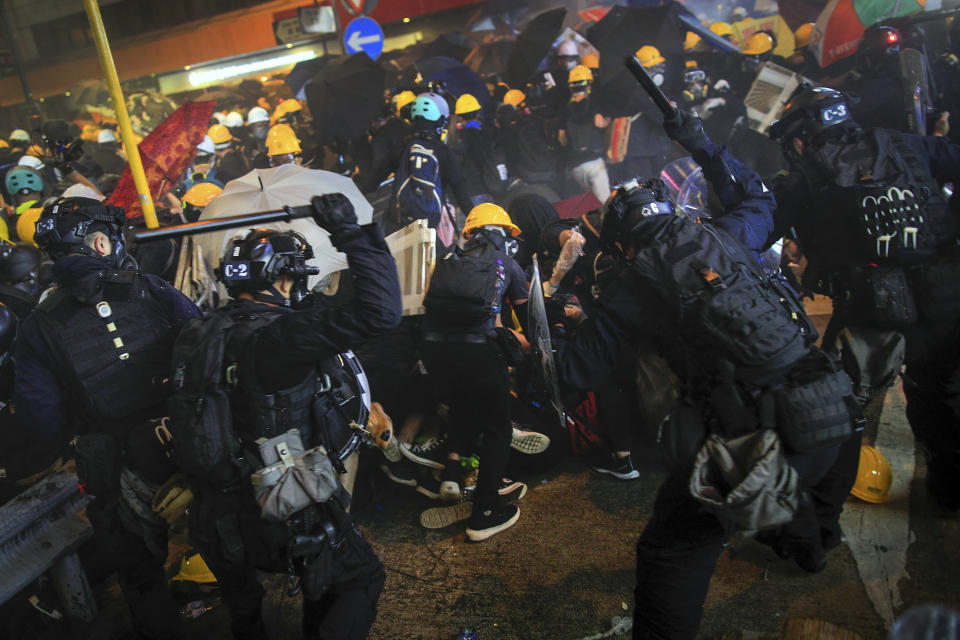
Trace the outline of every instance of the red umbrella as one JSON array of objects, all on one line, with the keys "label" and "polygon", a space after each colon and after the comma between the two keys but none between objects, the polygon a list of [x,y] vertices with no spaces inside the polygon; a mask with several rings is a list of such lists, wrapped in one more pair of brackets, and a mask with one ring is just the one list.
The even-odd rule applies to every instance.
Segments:
[{"label": "red umbrella", "polygon": [[[154,199],[158,199],[164,190],[175,183],[194,159],[197,145],[202,141],[209,125],[209,121],[215,105],[214,101],[186,102],[162,122],[138,145],[150,192]],[[128,165],[125,169],[108,203],[127,209],[127,218],[135,218],[142,215],[137,191]]]},{"label": "red umbrella", "polygon": [[592,193],[587,192],[553,203],[553,205],[560,218],[577,218],[585,214],[595,210],[599,209],[604,205]]},{"label": "red umbrella", "polygon": [[[866,28],[884,20],[902,16],[927,9],[927,0],[831,0],[818,16],[811,42],[811,47],[821,66],[826,67],[855,53],[859,42]],[[932,9],[936,3],[929,3]]]}]

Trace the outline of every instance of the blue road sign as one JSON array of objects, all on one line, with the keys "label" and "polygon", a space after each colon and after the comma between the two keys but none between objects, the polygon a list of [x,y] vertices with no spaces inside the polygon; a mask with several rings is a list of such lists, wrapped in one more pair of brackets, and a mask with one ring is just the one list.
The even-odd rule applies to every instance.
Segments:
[{"label": "blue road sign", "polygon": [[364,16],[353,19],[348,25],[343,34],[346,51],[351,54],[362,51],[368,55],[372,60],[376,60],[383,51],[384,43],[384,34],[379,24],[371,18]]}]

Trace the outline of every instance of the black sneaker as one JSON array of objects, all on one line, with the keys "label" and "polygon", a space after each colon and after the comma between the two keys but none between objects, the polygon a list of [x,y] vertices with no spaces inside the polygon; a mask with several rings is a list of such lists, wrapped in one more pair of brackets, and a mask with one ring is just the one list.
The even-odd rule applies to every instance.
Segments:
[{"label": "black sneaker", "polygon": [[416,489],[416,491],[432,500],[437,500],[441,498],[440,481],[431,472],[425,478],[421,479]]},{"label": "black sneaker", "polygon": [[591,461],[591,466],[595,471],[613,476],[619,479],[626,480],[635,479],[639,477],[639,472],[634,468],[630,455],[621,458],[612,452],[608,454],[599,456]]},{"label": "black sneaker", "polygon": [[482,541],[514,525],[519,518],[519,508],[512,504],[502,506],[492,507],[479,511],[476,507],[471,515],[466,533],[467,539],[474,542]]},{"label": "black sneaker", "polygon": [[459,460],[448,460],[441,475],[439,491],[441,499],[451,501],[458,500],[462,497],[461,486],[463,482],[463,476]]},{"label": "black sneaker", "polygon": [[391,481],[395,482],[402,485],[413,487],[417,486],[417,481],[414,467],[409,460],[402,459],[394,463],[388,460],[383,460],[380,465],[381,469]]},{"label": "black sneaker", "polygon": [[447,460],[444,448],[444,440],[431,439],[425,442],[412,444],[406,443],[400,443],[400,450],[403,455],[414,463],[431,468],[439,470],[443,469]]},{"label": "black sneaker", "polygon": [[503,478],[500,486],[498,490],[498,494],[502,504],[508,504],[522,499],[525,495],[527,491],[527,485],[522,482],[512,480],[508,478]]}]

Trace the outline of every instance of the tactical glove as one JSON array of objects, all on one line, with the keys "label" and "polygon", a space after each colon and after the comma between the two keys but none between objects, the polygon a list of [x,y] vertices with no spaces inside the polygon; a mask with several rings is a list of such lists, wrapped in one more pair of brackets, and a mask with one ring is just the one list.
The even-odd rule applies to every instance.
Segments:
[{"label": "tactical glove", "polygon": [[316,223],[327,231],[333,236],[343,236],[361,232],[353,205],[347,197],[341,193],[333,193],[320,196],[314,196],[311,201],[314,211],[313,217]]},{"label": "tactical glove", "polygon": [[703,129],[701,119],[695,115],[681,111],[678,111],[679,118],[668,118],[664,120],[664,129],[668,137],[677,142],[686,150],[692,153],[697,150],[703,149],[709,141]]}]

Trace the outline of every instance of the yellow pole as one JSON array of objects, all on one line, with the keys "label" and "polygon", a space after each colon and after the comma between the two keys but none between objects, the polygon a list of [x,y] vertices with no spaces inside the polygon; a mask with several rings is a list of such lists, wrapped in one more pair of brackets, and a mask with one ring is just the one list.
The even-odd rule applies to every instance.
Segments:
[{"label": "yellow pole", "polygon": [[153,202],[130,121],[111,50],[98,5],[97,0],[84,0],[85,6],[100,59],[115,109],[121,137],[128,159],[132,175],[138,194],[146,226],[151,229],[159,227]]}]

